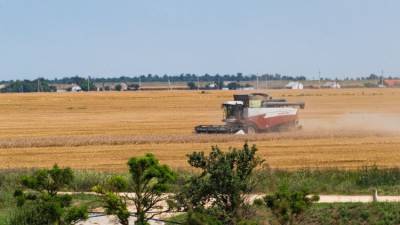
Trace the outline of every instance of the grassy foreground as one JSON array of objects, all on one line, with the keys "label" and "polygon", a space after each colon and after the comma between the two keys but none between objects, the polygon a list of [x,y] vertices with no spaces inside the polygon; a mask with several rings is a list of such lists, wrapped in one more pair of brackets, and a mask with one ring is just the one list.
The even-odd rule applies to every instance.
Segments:
[{"label": "grassy foreground", "polygon": [[[271,193],[277,190],[281,185],[286,185],[294,190],[305,188],[309,190],[313,193],[322,194],[371,194],[374,188],[378,189],[380,195],[400,195],[400,168],[388,168],[384,169],[376,167],[366,167],[355,170],[326,169],[316,170],[307,169],[295,171],[273,170],[266,168],[256,172],[255,177],[259,183],[256,192],[263,193]],[[376,204],[318,204],[312,207],[312,209],[306,213],[304,220],[304,224],[347,224],[351,220],[353,224],[380,224],[375,221],[388,221],[382,224],[400,224],[400,204],[390,203],[378,203]],[[0,225],[5,224],[6,218],[15,208],[16,203],[13,194],[14,190],[18,187],[21,176],[31,174],[34,170],[2,170],[0,173]],[[67,187],[65,191],[90,191],[93,186],[102,182],[112,174],[93,171],[82,171],[76,170],[74,182]],[[180,176],[174,190],[178,190],[184,179],[190,176],[190,173],[186,171],[179,171]],[[93,197],[82,195],[77,199],[93,206],[95,205]],[[122,176],[129,176],[129,174],[123,172]]]}]

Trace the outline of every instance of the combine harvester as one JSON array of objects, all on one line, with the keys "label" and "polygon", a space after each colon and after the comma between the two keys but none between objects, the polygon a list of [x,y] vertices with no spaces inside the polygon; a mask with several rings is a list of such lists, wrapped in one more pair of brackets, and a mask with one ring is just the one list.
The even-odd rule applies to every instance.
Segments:
[{"label": "combine harvester", "polygon": [[300,128],[298,120],[298,116],[299,108],[304,110],[305,102],[297,102],[291,103],[284,99],[273,99],[269,95],[261,93],[252,93],[254,94],[242,95],[234,95],[234,100],[225,102],[221,105],[224,111],[223,121],[226,125],[200,125],[195,127],[195,133],[225,133],[252,134],[262,132],[277,131],[281,131]]}]

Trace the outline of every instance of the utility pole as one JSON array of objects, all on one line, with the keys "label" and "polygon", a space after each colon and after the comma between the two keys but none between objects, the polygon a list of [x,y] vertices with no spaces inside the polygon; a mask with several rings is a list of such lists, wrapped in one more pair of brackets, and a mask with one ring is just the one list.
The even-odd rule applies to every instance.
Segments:
[{"label": "utility pole", "polygon": [[321,73],[319,69],[318,71],[318,80],[319,88],[321,88]]},{"label": "utility pole", "polygon": [[173,90],[171,88],[171,84],[169,76],[168,77],[168,82],[169,90]]},{"label": "utility pole", "polygon": [[199,76],[196,75],[197,79],[197,90],[200,90],[200,85]]},{"label": "utility pole", "polygon": [[87,86],[87,90],[89,93],[90,87],[90,76],[88,76]]},{"label": "utility pole", "polygon": [[256,88],[258,91],[259,87],[259,78],[257,73],[256,75]]},{"label": "utility pole", "polygon": [[40,92],[40,79],[38,79],[37,82],[37,92]]},{"label": "utility pole", "polygon": [[266,80],[265,79],[266,89],[268,89],[268,75],[267,73],[265,78]]}]

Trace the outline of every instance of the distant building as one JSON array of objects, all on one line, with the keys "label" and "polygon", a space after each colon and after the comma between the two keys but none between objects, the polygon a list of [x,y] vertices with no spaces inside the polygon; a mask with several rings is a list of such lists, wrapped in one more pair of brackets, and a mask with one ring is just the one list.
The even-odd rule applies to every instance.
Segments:
[{"label": "distant building", "polygon": [[126,83],[120,83],[121,89],[120,91],[127,91],[128,89],[128,84]]},{"label": "distant building", "polygon": [[400,87],[400,80],[387,79],[383,81],[384,85],[388,87]]},{"label": "distant building", "polygon": [[322,88],[328,88],[337,89],[341,88],[341,85],[336,81],[329,81],[325,83],[322,85]]},{"label": "distant building", "polygon": [[242,87],[241,90],[255,90],[255,88],[253,87]]},{"label": "distant building", "polygon": [[0,90],[5,88],[7,86],[4,84],[0,84]]},{"label": "distant building", "polygon": [[303,89],[304,87],[304,85],[300,82],[294,81],[289,82],[287,85],[285,85],[286,90],[287,89]]},{"label": "distant building", "polygon": [[56,87],[56,91],[59,92],[78,92],[83,90],[78,85],[74,84],[53,84],[55,85],[52,85]]},{"label": "distant building", "polygon": [[82,88],[81,87],[77,85],[73,85],[71,88],[71,92],[81,92],[82,90]]},{"label": "distant building", "polygon": [[217,87],[218,86],[214,83],[209,83],[206,85],[206,89],[216,89]]},{"label": "distant building", "polygon": [[381,88],[386,88],[386,86],[382,84],[379,84],[378,87]]},{"label": "distant building", "polygon": [[233,82],[231,81],[223,81],[223,86],[227,86],[231,83]]}]

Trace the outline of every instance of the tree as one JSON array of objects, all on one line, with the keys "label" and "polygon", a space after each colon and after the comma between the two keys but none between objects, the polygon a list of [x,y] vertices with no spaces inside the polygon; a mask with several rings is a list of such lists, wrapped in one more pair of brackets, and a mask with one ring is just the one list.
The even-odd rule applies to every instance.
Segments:
[{"label": "tree", "polygon": [[122,85],[121,84],[117,84],[116,86],[115,84],[115,90],[117,91],[121,91],[122,89]]},{"label": "tree", "polygon": [[135,91],[140,89],[140,88],[139,84],[129,84],[128,86],[128,90],[132,90]]},{"label": "tree", "polygon": [[[135,214],[137,218],[135,224],[140,225],[147,225],[149,220],[156,216],[171,210],[171,207],[163,211],[161,206],[157,205],[161,202],[171,200],[170,196],[165,195],[165,192],[169,190],[170,184],[175,181],[176,175],[167,165],[161,165],[154,155],[150,154],[147,154],[142,157],[131,158],[128,162],[129,169],[131,177],[131,188],[135,194],[131,195],[122,195],[118,192],[125,191],[128,187],[128,182],[121,177],[114,177],[108,181],[106,185],[94,187],[94,190],[102,195],[104,205],[107,214],[112,214],[117,216],[121,224],[128,225],[129,223],[128,219],[130,214],[127,208],[127,204],[129,201],[133,202],[136,210]],[[149,212],[154,210],[158,208],[159,212]]]},{"label": "tree", "polygon": [[240,88],[242,86],[238,83],[236,82],[232,82],[227,85],[227,86],[229,90],[235,90]]},{"label": "tree", "polygon": [[272,212],[280,223],[280,224],[285,225],[287,224],[292,225],[313,203],[319,200],[319,196],[315,195],[309,197],[309,192],[305,190],[297,191],[289,190],[288,186],[284,186],[279,188],[278,192],[272,195],[268,195],[263,198],[267,207],[271,209]]},{"label": "tree", "polygon": [[72,200],[72,196],[66,194],[58,195],[58,191],[73,181],[73,174],[70,168],[61,169],[55,164],[52,169],[43,169],[36,171],[33,175],[25,176],[21,179],[21,184],[24,190],[15,190],[14,197],[16,198],[20,213],[17,213],[16,216],[11,219],[13,224],[52,225],[68,225],[73,224],[82,219],[87,219],[87,207],[71,206]]},{"label": "tree", "polygon": [[379,76],[375,74],[370,74],[369,77],[366,78],[369,80],[375,80],[379,79]]},{"label": "tree", "polygon": [[223,89],[224,87],[224,82],[222,80],[218,80],[220,81],[215,82],[215,84],[218,90],[219,89]]},{"label": "tree", "polygon": [[191,81],[187,83],[188,88],[191,90],[193,90],[197,89],[197,85],[193,82]]},{"label": "tree", "polygon": [[209,155],[205,156],[204,152],[194,152],[188,156],[188,161],[191,166],[202,171],[199,176],[195,176],[190,179],[182,192],[177,196],[178,200],[185,208],[196,212],[203,211],[206,204],[211,204],[211,207],[207,209],[207,213],[220,219],[225,224],[236,224],[241,220],[246,218],[246,211],[249,207],[245,200],[247,195],[254,189],[256,183],[252,176],[253,170],[263,164],[263,160],[256,156],[257,147],[254,144],[251,148],[246,142],[242,149],[231,148],[226,153],[220,150],[217,146],[213,146]]},{"label": "tree", "polygon": [[88,91],[88,84],[89,86],[89,91],[93,91],[97,90],[97,88],[92,80],[89,80],[89,81],[86,79],[85,79],[81,82],[76,84],[82,88],[82,91]]},{"label": "tree", "polygon": [[121,196],[120,192],[127,190],[128,186],[128,181],[124,177],[118,176],[113,176],[107,180],[105,184],[96,186],[92,189],[98,193],[102,195],[102,201],[104,205],[105,211],[107,215],[116,215],[122,225],[129,225],[129,221],[130,213],[128,209],[128,201],[129,199],[127,195]]}]

